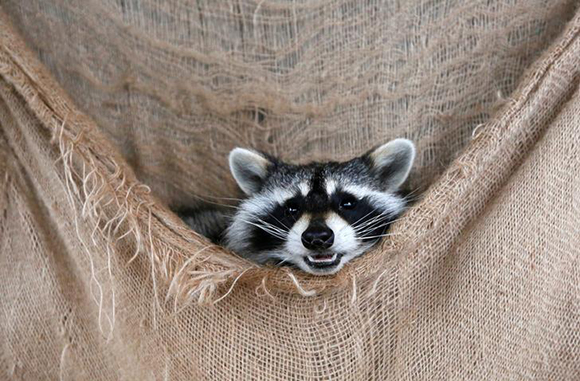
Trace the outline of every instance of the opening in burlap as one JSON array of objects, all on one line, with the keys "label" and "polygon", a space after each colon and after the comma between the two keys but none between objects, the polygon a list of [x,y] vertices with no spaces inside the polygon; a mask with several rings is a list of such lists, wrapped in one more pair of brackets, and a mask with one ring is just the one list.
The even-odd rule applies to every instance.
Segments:
[{"label": "opening in burlap", "polygon": [[[84,358],[74,346],[80,341],[103,344],[111,341],[131,366],[122,371],[130,379],[142,374],[221,379],[251,378],[274,379],[304,378],[385,379],[387,375],[505,376],[556,374],[562,378],[578,373],[578,190],[578,69],[580,21],[574,1],[533,2],[384,2],[333,1],[313,2],[197,2],[195,8],[178,0],[159,5],[154,2],[90,1],[80,4],[32,0],[5,2],[0,20],[0,156],[5,174],[1,199],[3,248],[8,262],[18,263],[29,280],[41,269],[58,279],[24,294],[11,292],[16,278],[5,269],[6,312],[21,294],[31,299],[42,289],[59,296],[58,317],[45,324],[68,333],[56,356],[46,355],[58,367],[45,367],[46,374],[107,376],[122,367],[103,350],[95,355],[100,365],[66,365],[67,352]],[[226,153],[236,144],[264,149],[289,160],[348,159],[379,142],[403,135],[417,141],[419,156],[411,186],[424,192],[421,200],[392,227],[391,237],[332,277],[315,277],[287,268],[262,268],[211,244],[188,229],[167,207],[172,204],[235,196],[235,185],[227,172]],[[90,312],[108,341],[92,338],[90,328],[73,335],[67,322],[76,307]],[[4,372],[16,374],[17,335],[8,335]],[[508,354],[524,347],[530,356],[513,365]],[[132,300],[154,300],[151,315]],[[302,338],[296,346],[280,344],[279,336]],[[78,294],[68,294],[64,284],[83,284]],[[505,333],[493,343],[477,344],[495,332]],[[447,343],[453,332],[462,332],[455,346]],[[307,321],[324,321],[316,328],[303,328]],[[226,350],[218,345],[231,330]],[[11,319],[5,332],[19,332]],[[192,360],[188,346],[192,345],[200,358]],[[148,335],[127,329],[138,324]],[[258,344],[246,342],[254,334],[261,337]],[[315,329],[315,340],[305,339]],[[114,336],[119,323],[122,337]],[[214,310],[196,304],[214,304]]]}]

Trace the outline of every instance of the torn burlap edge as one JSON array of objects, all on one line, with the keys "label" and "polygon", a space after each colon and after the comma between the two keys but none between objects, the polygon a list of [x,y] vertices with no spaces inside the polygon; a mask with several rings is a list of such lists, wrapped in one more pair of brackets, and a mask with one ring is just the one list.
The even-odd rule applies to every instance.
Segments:
[{"label": "torn burlap edge", "polygon": [[[580,18],[577,14],[558,40],[540,57],[523,78],[518,88],[495,117],[475,130],[473,140],[436,182],[425,193],[420,201],[392,226],[392,235],[370,252],[355,260],[335,276],[317,277],[287,268],[270,268],[257,266],[220,247],[213,245],[186,227],[175,214],[152,195],[148,186],[139,182],[128,164],[91,119],[82,113],[25,44],[10,23],[6,15],[0,12],[0,75],[13,89],[51,135],[53,144],[60,157],[54,167],[64,178],[67,193],[76,221],[86,224],[108,244],[107,249],[131,262],[137,255],[147,257],[157,295],[166,301],[173,297],[176,305],[215,303],[227,296],[236,285],[254,287],[257,294],[275,297],[276,292],[288,292],[311,296],[349,287],[354,299],[359,291],[372,293],[381,280],[399,275],[405,263],[421,261],[422,250],[431,240],[438,240],[443,248],[448,247],[461,233],[464,227],[482,211],[488,201],[507,179],[548,126],[575,86],[576,71],[559,71],[558,67],[573,59],[573,44],[580,31]],[[135,252],[122,254],[117,248],[120,240],[131,240]],[[539,103],[553,111],[535,116],[533,107]],[[496,174],[499,170],[502,174],[491,178],[485,174],[492,166]]]}]

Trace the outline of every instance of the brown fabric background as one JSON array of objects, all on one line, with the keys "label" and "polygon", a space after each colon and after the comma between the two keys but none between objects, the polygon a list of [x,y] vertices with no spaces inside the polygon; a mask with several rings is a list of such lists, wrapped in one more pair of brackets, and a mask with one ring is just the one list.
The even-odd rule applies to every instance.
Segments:
[{"label": "brown fabric background", "polygon": [[[576,379],[580,373],[580,134],[580,18],[575,1],[260,1],[6,0],[0,8],[0,270],[0,379],[253,379],[276,380],[303,379],[385,380],[390,379]],[[389,139],[403,135],[417,142],[419,155],[411,185],[424,191],[422,198],[393,228],[394,236],[334,277],[313,277],[286,269],[259,268],[194,235],[168,210],[167,205],[238,196],[224,158],[235,145],[256,147],[298,162],[326,158],[347,159]]]}]

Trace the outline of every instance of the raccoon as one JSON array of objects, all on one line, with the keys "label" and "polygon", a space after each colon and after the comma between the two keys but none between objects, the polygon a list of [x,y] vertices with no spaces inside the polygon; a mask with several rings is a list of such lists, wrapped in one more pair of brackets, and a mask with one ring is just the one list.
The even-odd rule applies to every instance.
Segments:
[{"label": "raccoon", "polygon": [[[388,227],[405,209],[408,200],[401,194],[401,187],[409,175],[415,156],[415,148],[412,142],[406,139],[395,139],[347,162],[316,162],[304,165],[289,164],[267,154],[237,147],[229,155],[230,170],[238,185],[247,197],[239,204],[234,213],[227,217],[225,212],[219,211],[219,223],[212,224],[222,232],[206,233],[228,248],[242,256],[260,264],[292,265],[306,272],[316,275],[329,275],[338,272],[346,263],[366,252],[384,236]],[[195,229],[196,222],[190,217],[189,223]],[[199,231],[200,220],[198,216],[197,225]]]}]

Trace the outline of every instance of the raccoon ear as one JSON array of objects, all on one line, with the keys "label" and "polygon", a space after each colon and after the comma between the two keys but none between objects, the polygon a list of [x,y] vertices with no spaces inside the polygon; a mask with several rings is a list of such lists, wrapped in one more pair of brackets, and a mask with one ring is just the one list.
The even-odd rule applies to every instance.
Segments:
[{"label": "raccoon ear", "polygon": [[393,191],[399,188],[407,178],[414,162],[415,154],[415,148],[413,143],[407,139],[395,139],[369,152],[363,156],[368,160],[373,171],[380,179],[388,191]]},{"label": "raccoon ear", "polygon": [[241,148],[235,148],[230,152],[229,161],[230,170],[237,183],[244,193],[250,195],[260,190],[261,187],[267,175],[268,167],[273,163],[261,154],[255,151]]}]

